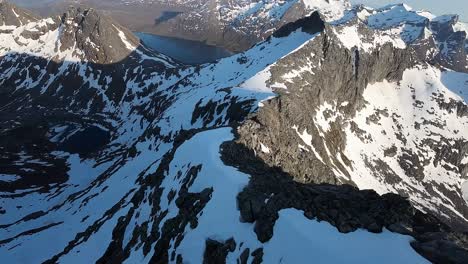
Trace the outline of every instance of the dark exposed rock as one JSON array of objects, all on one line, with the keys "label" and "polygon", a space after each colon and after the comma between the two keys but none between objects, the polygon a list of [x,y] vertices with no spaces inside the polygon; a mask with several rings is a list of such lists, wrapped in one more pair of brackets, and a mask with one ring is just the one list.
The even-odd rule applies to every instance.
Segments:
[{"label": "dark exposed rock", "polygon": [[250,249],[248,248],[246,248],[241,254],[238,261],[238,264],[247,264],[248,262],[249,257],[250,253]]},{"label": "dark exposed rock", "polygon": [[[330,29],[326,29],[326,34],[319,36],[317,40],[303,47],[298,53],[283,59],[272,68],[272,83],[282,80],[274,78],[282,75],[295,65],[302,65],[301,60],[309,60],[308,54],[315,54],[313,64],[321,64],[319,71],[295,80],[295,85],[288,88],[288,93],[282,93],[278,90],[281,96],[271,100],[258,112],[254,119],[248,120],[238,129],[240,136],[239,141],[253,149],[270,165],[281,167],[301,182],[328,183],[352,183],[343,178],[337,179],[330,167],[334,164],[349,165],[341,162],[335,158],[345,146],[346,140],[342,129],[343,125],[338,118],[335,125],[325,136],[324,141],[320,141],[321,133],[314,125],[310,117],[315,113],[318,106],[324,102],[333,101],[341,102],[346,101],[351,102],[344,114],[351,116],[360,108],[363,103],[360,96],[367,84],[384,79],[395,80],[400,79],[404,70],[413,65],[411,51],[394,49],[391,45],[386,45],[371,54],[361,54],[356,66],[348,62],[353,61],[354,52],[342,48],[334,39]],[[302,133],[304,129],[313,136],[313,144],[325,162],[320,162],[318,157],[311,155],[304,155],[297,147],[301,142],[291,127],[298,126],[298,133]],[[271,146],[271,153],[262,153],[259,146],[260,139],[264,145]],[[359,73],[355,76],[353,67],[359,67]],[[332,154],[327,155],[325,143]],[[347,174],[345,169],[341,168],[342,173]],[[346,157],[341,153],[344,162]],[[329,72],[337,73],[331,76]]]},{"label": "dark exposed rock", "polygon": [[305,32],[312,34],[323,31],[325,27],[325,22],[321,18],[319,12],[315,12],[308,16],[287,24],[283,26],[273,33],[272,36],[279,38],[288,36],[291,33],[295,31],[300,28]]},{"label": "dark exposed rock", "polygon": [[[410,46],[405,49],[396,48],[388,43],[368,52],[356,48],[344,49],[337,38],[337,28],[326,24],[324,32],[299,50],[277,62],[270,70],[272,75],[268,84],[283,83],[287,88],[287,92],[281,89],[275,90],[280,96],[263,103],[263,107],[236,130],[240,135],[237,141],[253,151],[270,166],[279,167],[292,176],[295,181],[304,183],[355,184],[352,180],[353,157],[347,157],[345,153],[349,136],[345,131],[347,126],[364,142],[372,142],[372,136],[352,121],[356,114],[370,103],[363,98],[363,91],[371,84],[385,80],[391,82],[398,82],[402,80],[403,73],[417,64],[423,63],[417,47]],[[444,165],[445,170],[454,172],[463,177],[463,169],[459,165],[464,152],[454,151],[453,140],[442,143],[423,139],[420,149],[414,150],[393,145],[383,151],[383,156],[397,158],[400,168],[393,168],[381,158],[361,157],[366,165],[387,184],[394,186],[402,183],[402,179],[397,171],[401,168],[407,176],[418,182],[426,182],[425,168],[430,165],[422,150],[425,146],[435,153],[434,166],[438,166],[438,161],[443,160],[451,165]],[[382,109],[376,109],[374,114],[366,118],[368,123],[379,124],[383,118],[391,118],[395,127],[395,136],[402,145],[408,145],[408,135],[403,133],[402,116]],[[460,190],[441,187],[436,190],[426,186],[426,191],[431,193],[421,192],[421,196],[437,196],[441,192],[455,204],[455,208],[464,215],[468,215],[468,208],[461,197]],[[433,97],[444,110],[461,115],[467,105],[460,103],[443,101],[443,95]],[[467,226],[466,220],[453,213],[450,208],[442,208],[440,215],[447,222],[454,226]],[[356,26],[362,35],[371,38],[375,32],[365,25],[350,21],[349,25]],[[444,123],[429,119],[417,126],[432,126],[443,130]],[[282,77],[292,70],[309,69],[287,81]],[[397,191],[400,195],[409,196],[419,192],[410,186]],[[322,114],[329,127],[326,132],[317,119]],[[458,149],[468,147],[468,142],[464,141],[456,144]],[[301,138],[302,134],[310,135],[311,142],[306,142]],[[331,109],[321,111],[320,106],[331,105]],[[264,151],[265,145],[269,151]],[[309,65],[321,65],[315,67]]]},{"label": "dark exposed rock", "polygon": [[236,246],[235,242],[232,238],[222,243],[215,240],[209,239],[207,239],[206,244],[203,263],[206,264],[219,264],[226,263],[226,258],[229,252],[233,252],[235,250]]},{"label": "dark exposed rock", "polygon": [[466,44],[467,32],[463,31],[454,31],[454,26],[459,20],[459,16],[455,15],[445,15],[447,16],[442,16],[430,22],[430,27],[435,33],[434,39],[439,43],[441,51],[435,58],[437,62],[446,67],[461,72],[468,72],[468,64],[467,55],[468,49]]},{"label": "dark exposed rock", "polygon": [[255,250],[251,253],[252,258],[253,256],[252,264],[259,264],[263,262],[263,248],[259,248]]},{"label": "dark exposed rock", "polygon": [[70,8],[61,18],[61,22],[63,27],[60,38],[61,46],[61,52],[71,48],[75,45],[84,52],[84,55],[89,61],[100,64],[106,64],[119,62],[128,57],[133,50],[127,46],[139,47],[139,40],[130,32],[119,25],[109,17],[100,15],[95,9]]},{"label": "dark exposed rock", "polygon": [[427,242],[418,242],[416,241],[411,244],[416,251],[427,258],[429,260],[434,263],[465,263],[468,258],[468,250],[457,247],[454,243],[446,240],[432,240]]}]

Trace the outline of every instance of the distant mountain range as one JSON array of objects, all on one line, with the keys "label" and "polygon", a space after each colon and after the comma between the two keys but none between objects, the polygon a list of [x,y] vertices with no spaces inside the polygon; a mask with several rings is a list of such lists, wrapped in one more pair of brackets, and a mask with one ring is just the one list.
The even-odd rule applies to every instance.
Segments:
[{"label": "distant mountain range", "polygon": [[133,30],[206,42],[212,45],[224,47],[232,51],[240,51],[245,50],[259,41],[264,39],[281,26],[287,23],[292,22],[311,13],[316,10],[320,9],[327,20],[332,20],[343,15],[344,9],[351,7],[348,2],[340,0],[297,0],[277,1],[273,0],[253,1],[241,0],[237,1],[227,0],[212,0],[208,1],[192,0],[122,0],[118,1],[108,0],[101,1],[89,0],[47,0],[43,3],[23,3],[48,16],[52,14],[63,12],[70,6],[92,6],[109,14],[123,24],[127,25]]}]

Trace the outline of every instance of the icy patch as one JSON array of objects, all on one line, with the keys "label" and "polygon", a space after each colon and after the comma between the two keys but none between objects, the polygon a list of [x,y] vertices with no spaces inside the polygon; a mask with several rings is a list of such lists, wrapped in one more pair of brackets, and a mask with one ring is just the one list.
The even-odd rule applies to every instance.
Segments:
[{"label": "icy patch", "polygon": [[267,83],[270,78],[271,78],[271,74],[268,66],[268,68],[260,72],[240,85],[239,88],[243,88],[248,90],[252,90],[262,92],[272,92],[272,90]]},{"label": "icy patch", "polygon": [[456,31],[463,31],[467,33],[467,37],[468,35],[468,23],[460,22],[456,23],[453,27],[455,32]]},{"label": "icy patch", "polygon": [[[313,145],[312,139],[312,135],[308,134],[307,129],[303,129],[305,130],[301,133],[299,131],[297,126],[293,126],[292,128],[296,131],[297,134],[307,146],[309,146],[316,158],[320,160],[321,162],[325,164],[321,156],[318,152]],[[308,151],[304,146],[300,145],[299,146],[300,148]]]},{"label": "icy patch", "polygon": [[279,211],[279,218],[276,223],[273,231],[274,235],[270,241],[264,244],[264,263],[304,263],[305,260],[312,260],[316,263],[430,263],[415,252],[409,244],[414,238],[385,230],[379,234],[370,233],[365,230],[358,230],[352,233],[344,234],[337,231],[335,227],[326,222],[319,222],[315,220],[310,220],[304,217],[303,213],[295,209],[287,209]]},{"label": "icy patch", "polygon": [[440,77],[443,84],[454,93],[461,97],[461,99],[463,99],[465,103],[468,103],[468,74],[466,73],[455,72],[453,71],[448,70],[444,72],[442,72]]},{"label": "icy patch", "polygon": [[268,154],[270,153],[270,149],[262,143],[260,143],[261,147],[261,151]]},{"label": "icy patch", "polygon": [[397,28],[393,28],[382,32],[375,31],[375,36],[371,42],[366,42],[359,32],[357,26],[346,26],[340,29],[334,28],[332,29],[345,48],[350,49],[357,48],[366,52],[370,52],[376,48],[386,43],[391,43],[395,48],[402,49],[406,49],[406,44],[400,35],[403,29],[402,27]]},{"label": "icy patch", "polygon": [[132,51],[136,49],[136,46],[129,42],[124,32],[117,27],[118,26],[113,25],[113,26],[118,32],[118,34],[122,41],[125,45],[128,50]]},{"label": "icy patch", "polygon": [[350,4],[348,1],[336,0],[302,0],[302,1],[306,7],[311,13],[315,11],[319,11],[324,17],[325,21],[329,22],[337,20],[341,18],[344,14],[346,10],[350,8]]},{"label": "icy patch", "polygon": [[0,182],[13,182],[18,180],[22,178],[16,175],[8,174],[0,174]]},{"label": "icy patch", "polygon": [[468,181],[465,181],[462,185],[462,192],[464,200],[468,203]]}]

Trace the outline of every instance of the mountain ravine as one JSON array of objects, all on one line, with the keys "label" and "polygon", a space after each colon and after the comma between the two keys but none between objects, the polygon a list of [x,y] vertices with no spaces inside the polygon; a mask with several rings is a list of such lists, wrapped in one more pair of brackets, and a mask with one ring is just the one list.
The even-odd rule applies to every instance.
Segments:
[{"label": "mountain ravine", "polygon": [[[426,12],[415,11],[406,5],[393,5],[378,9],[345,5],[332,20],[327,6],[308,0],[316,9],[280,25],[247,50],[213,63],[194,66],[186,65],[146,47],[126,28],[93,8],[71,8],[59,17],[41,18],[4,1],[0,1],[0,254],[6,263],[307,263],[466,263],[468,256],[468,210],[463,187],[468,179],[468,88],[466,26],[455,16],[436,16]],[[291,1],[261,1],[266,6],[285,11]],[[227,8],[220,16],[233,13]]]}]

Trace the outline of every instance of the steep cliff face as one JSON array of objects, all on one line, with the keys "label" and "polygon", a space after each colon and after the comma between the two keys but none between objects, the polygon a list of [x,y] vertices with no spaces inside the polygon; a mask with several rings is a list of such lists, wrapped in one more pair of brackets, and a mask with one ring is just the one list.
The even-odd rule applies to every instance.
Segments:
[{"label": "steep cliff face", "polygon": [[[395,38],[385,43],[379,30],[372,29],[356,21],[351,20],[342,26],[328,26],[323,34],[306,44],[299,50],[270,67],[262,84],[275,89],[279,96],[263,103],[255,117],[240,125],[238,142],[254,150],[269,166],[276,166],[291,174],[298,182],[309,183],[351,184],[363,189],[373,189],[382,194],[392,191],[408,198],[419,208],[437,213],[447,221],[460,226],[467,226],[468,207],[463,197],[462,185],[466,179],[467,132],[468,126],[466,96],[467,75],[431,65],[418,55],[419,46],[394,43]],[[354,44],[351,32],[359,33],[363,38]],[[370,42],[381,42],[381,46],[366,46]]]},{"label": "steep cliff face", "polygon": [[71,49],[75,49],[81,51],[81,56],[88,61],[98,64],[104,64],[117,63],[128,57],[132,51],[136,49],[139,45],[139,40],[130,32],[119,25],[107,16],[100,16],[96,10],[92,9],[78,9],[72,8],[61,17],[59,39],[61,52]]},{"label": "steep cliff face", "polygon": [[466,28],[459,22],[459,18],[456,14],[452,16],[445,16],[439,17],[430,22],[430,29],[436,30],[435,41],[441,50],[440,54],[437,55],[436,60],[440,62],[444,66],[457,71],[468,72],[468,65],[467,60],[468,56],[467,33]]},{"label": "steep cliff face", "polygon": [[[343,161],[339,155],[346,145],[345,134],[339,121],[354,116],[357,111],[365,102],[361,95],[367,85],[385,79],[400,80],[404,70],[412,64],[410,51],[396,49],[389,44],[371,53],[360,53],[358,49],[350,50],[342,47],[337,39],[326,33],[308,43],[293,55],[280,61],[270,69],[271,75],[270,83],[282,83],[287,89],[283,90],[277,90],[281,95],[277,98],[264,102],[256,118],[245,123],[239,130],[242,139],[250,146],[257,146],[255,149],[268,160],[271,165],[280,166],[303,182],[329,183],[346,182],[350,180],[350,174],[344,169],[349,163],[349,159],[345,157]],[[339,116],[335,116],[335,109],[322,109],[330,116],[322,117],[325,121],[329,119],[338,119],[336,123],[326,127],[328,131],[323,131],[313,124],[320,122],[314,115],[321,110],[319,106],[326,105],[330,102],[334,103],[330,107],[341,109]],[[307,151],[312,151],[312,155],[307,155]],[[261,142],[264,137],[268,142]],[[330,143],[329,148],[325,142]],[[316,146],[309,149],[312,144]],[[277,152],[282,153],[276,157]],[[266,147],[271,151],[265,151]],[[256,135],[250,137],[246,135]]]}]

